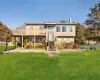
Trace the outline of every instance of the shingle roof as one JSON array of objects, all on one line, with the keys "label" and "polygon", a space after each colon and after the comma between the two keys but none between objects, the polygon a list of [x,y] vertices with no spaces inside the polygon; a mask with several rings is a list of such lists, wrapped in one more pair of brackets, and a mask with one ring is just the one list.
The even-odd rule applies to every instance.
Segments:
[{"label": "shingle roof", "polygon": [[46,22],[44,23],[23,23],[26,25],[41,25],[48,24],[52,24],[61,25],[59,24],[64,25],[68,25],[73,24],[71,25],[76,25],[77,23],[72,22],[74,23],[70,23],[68,22],[64,23],[58,22],[60,23],[50,22]]},{"label": "shingle roof", "polygon": [[26,28],[26,26],[24,25],[22,25],[16,28],[18,31],[18,29],[23,30],[27,29]]}]

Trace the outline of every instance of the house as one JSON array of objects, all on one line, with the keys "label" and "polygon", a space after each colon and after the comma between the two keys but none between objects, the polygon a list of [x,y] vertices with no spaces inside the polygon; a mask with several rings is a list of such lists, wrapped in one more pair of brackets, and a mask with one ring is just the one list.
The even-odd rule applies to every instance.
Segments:
[{"label": "house", "polygon": [[13,35],[13,39],[12,37],[13,41],[15,38],[15,41],[20,41],[22,48],[24,45],[24,40],[28,40],[26,41],[29,42],[38,43],[45,42],[48,47],[50,45],[49,42],[54,42],[53,44],[54,46],[57,42],[61,42],[64,41],[70,43],[68,42],[72,42],[74,43],[76,32],[76,23],[72,22],[71,18],[70,17],[69,22],[61,22],[57,23],[53,22],[37,23],[26,23],[23,25],[19,27],[18,27],[14,30],[12,30]]}]

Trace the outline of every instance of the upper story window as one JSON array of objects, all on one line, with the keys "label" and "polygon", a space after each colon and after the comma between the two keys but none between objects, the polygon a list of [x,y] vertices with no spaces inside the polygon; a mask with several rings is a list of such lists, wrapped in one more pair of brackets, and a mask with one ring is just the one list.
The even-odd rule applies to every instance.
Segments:
[{"label": "upper story window", "polygon": [[67,30],[66,26],[62,26],[62,32],[66,32]]},{"label": "upper story window", "polygon": [[40,26],[40,28],[38,29],[43,30],[44,28],[44,26]]},{"label": "upper story window", "polygon": [[31,24],[30,29],[31,30],[33,30],[33,26]]},{"label": "upper story window", "polygon": [[53,26],[48,26],[48,30],[53,30]]},{"label": "upper story window", "polygon": [[69,26],[69,32],[73,32],[73,30],[72,26]]},{"label": "upper story window", "polygon": [[61,32],[61,27],[59,26],[56,27],[56,32]]}]

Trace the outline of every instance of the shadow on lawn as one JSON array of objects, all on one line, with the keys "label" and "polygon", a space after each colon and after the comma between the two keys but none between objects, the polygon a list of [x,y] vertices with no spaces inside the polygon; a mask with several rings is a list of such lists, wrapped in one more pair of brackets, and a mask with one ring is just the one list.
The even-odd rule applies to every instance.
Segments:
[{"label": "shadow on lawn", "polygon": [[2,52],[0,52],[0,55],[4,53]]}]

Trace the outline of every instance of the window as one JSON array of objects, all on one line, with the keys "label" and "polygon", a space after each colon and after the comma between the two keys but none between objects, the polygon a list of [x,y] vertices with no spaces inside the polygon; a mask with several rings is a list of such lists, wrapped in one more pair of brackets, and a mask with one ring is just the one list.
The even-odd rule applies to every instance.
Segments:
[{"label": "window", "polygon": [[48,30],[53,30],[53,26],[48,26]]},{"label": "window", "polygon": [[62,26],[62,32],[66,32],[67,31],[66,26]]},{"label": "window", "polygon": [[40,26],[40,30],[43,30],[44,28],[44,26]]},{"label": "window", "polygon": [[56,32],[61,32],[61,27],[59,26],[56,27]]},{"label": "window", "polygon": [[69,27],[69,32],[73,32],[72,26]]},{"label": "window", "polygon": [[31,24],[30,29],[31,30],[33,30],[33,26]]}]

